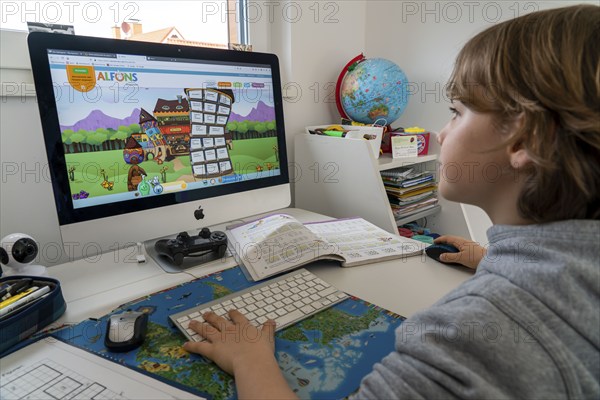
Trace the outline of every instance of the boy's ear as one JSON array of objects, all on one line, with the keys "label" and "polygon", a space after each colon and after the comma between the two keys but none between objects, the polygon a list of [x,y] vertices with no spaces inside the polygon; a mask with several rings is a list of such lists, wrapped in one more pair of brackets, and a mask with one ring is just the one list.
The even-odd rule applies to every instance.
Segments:
[{"label": "boy's ear", "polygon": [[[508,150],[508,153],[511,167],[515,169],[522,169],[527,167],[531,165],[533,161],[528,152],[523,145],[523,141],[518,141],[511,146]],[[520,129],[523,123],[523,116],[519,115],[513,122],[512,126],[513,132]]]},{"label": "boy's ear", "polygon": [[510,164],[513,169],[522,169],[527,167],[531,165],[533,161],[530,156],[526,149],[524,149],[520,144],[516,144],[510,149],[509,154]]}]

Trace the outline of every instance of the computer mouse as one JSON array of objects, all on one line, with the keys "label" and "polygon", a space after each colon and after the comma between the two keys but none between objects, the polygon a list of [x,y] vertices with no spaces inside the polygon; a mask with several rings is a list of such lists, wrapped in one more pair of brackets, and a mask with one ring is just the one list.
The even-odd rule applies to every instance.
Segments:
[{"label": "computer mouse", "polygon": [[110,316],[107,322],[107,328],[105,338],[105,345],[111,352],[125,352],[134,349],[142,344],[144,340],[147,328],[148,316],[146,313],[128,311],[123,313],[117,314]]},{"label": "computer mouse", "polygon": [[431,258],[439,262],[446,264],[457,264],[455,263],[448,263],[444,262],[439,259],[440,255],[444,253],[458,253],[459,251],[457,248],[449,244],[443,243],[436,243],[438,244],[433,244],[425,248],[425,253]]}]

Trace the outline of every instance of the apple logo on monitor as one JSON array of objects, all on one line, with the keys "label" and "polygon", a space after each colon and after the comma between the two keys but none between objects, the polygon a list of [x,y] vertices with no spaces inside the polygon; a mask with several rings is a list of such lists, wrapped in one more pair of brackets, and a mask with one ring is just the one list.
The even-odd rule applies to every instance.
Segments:
[{"label": "apple logo on monitor", "polygon": [[204,212],[204,211],[202,208],[202,206],[199,206],[194,212],[194,216],[196,219],[197,220],[203,219],[205,217]]}]

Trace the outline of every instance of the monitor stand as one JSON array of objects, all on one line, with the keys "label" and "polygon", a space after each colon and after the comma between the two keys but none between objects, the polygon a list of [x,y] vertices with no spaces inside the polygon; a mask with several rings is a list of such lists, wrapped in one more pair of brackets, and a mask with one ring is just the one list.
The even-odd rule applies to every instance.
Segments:
[{"label": "monitor stand", "polygon": [[159,255],[156,251],[154,246],[157,240],[166,239],[172,239],[176,237],[176,234],[145,241],[144,245],[147,254],[150,257],[167,273],[179,273],[186,269],[199,266],[199,265],[224,258],[230,257],[231,255],[228,249],[223,257],[219,257],[216,252],[209,252],[206,254],[199,256],[184,257],[182,265],[176,265],[167,257]]}]

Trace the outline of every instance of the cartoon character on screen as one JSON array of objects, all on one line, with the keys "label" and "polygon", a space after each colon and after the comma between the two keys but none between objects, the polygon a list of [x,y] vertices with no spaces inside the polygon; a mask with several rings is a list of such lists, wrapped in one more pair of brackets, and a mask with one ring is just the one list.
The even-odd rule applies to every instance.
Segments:
[{"label": "cartoon character on screen", "polygon": [[167,174],[168,166],[164,166],[160,169],[161,179],[162,183],[166,183],[167,181]]},{"label": "cartoon character on screen", "polygon": [[123,151],[123,155],[125,162],[131,166],[128,173],[127,183],[128,191],[135,191],[138,189],[138,185],[143,181],[143,176],[147,175],[146,171],[139,165],[144,159],[144,152],[142,147],[132,136],[127,140],[125,148]]},{"label": "cartoon character on screen", "polygon": [[157,154],[154,158],[154,160],[158,165],[162,165],[164,161],[163,160],[163,156],[162,149],[163,148],[159,147],[157,153]]},{"label": "cartoon character on screen", "polygon": [[159,178],[158,176],[154,176],[152,180],[150,180],[150,183],[152,187],[152,191],[156,194],[161,194],[163,191],[163,187],[160,183]]},{"label": "cartoon character on screen", "polygon": [[101,184],[102,187],[107,190],[112,191],[114,186],[114,181],[108,181],[108,177],[105,170],[101,168],[100,173],[103,177],[104,180],[103,181]]},{"label": "cartoon character on screen", "polygon": [[146,196],[150,194],[151,188],[151,184],[147,181],[145,179],[146,175],[142,175],[141,180],[141,181],[137,186],[138,191],[141,196]]}]

